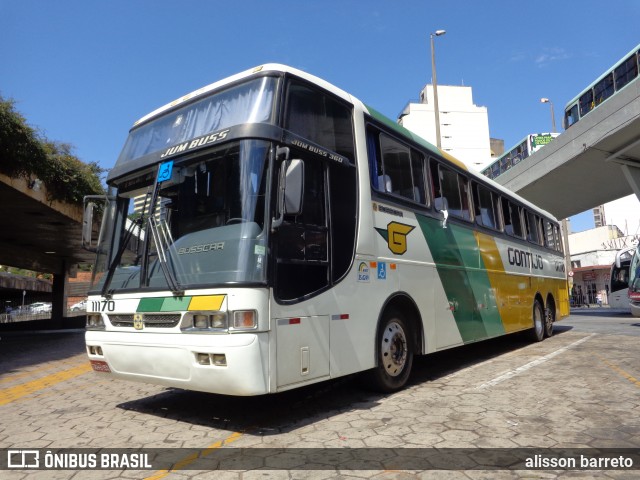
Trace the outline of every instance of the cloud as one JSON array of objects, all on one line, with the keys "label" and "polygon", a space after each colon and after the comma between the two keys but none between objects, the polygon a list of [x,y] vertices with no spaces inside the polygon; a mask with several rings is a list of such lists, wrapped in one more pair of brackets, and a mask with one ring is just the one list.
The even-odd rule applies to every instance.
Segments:
[{"label": "cloud", "polygon": [[549,63],[568,59],[571,56],[562,48],[557,47],[554,47],[546,49],[541,53],[537,54],[534,61],[537,66],[541,68],[546,67]]}]

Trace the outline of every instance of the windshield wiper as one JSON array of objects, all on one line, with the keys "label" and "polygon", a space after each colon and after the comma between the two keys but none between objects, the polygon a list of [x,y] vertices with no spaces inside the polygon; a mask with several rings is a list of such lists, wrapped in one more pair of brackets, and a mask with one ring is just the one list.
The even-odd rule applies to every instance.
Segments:
[{"label": "windshield wiper", "polygon": [[138,241],[136,263],[137,263],[140,256],[139,250],[140,248],[140,238],[145,218],[145,212],[147,208],[147,201],[151,193],[149,190],[145,197],[145,201],[140,215],[137,219],[132,220],[121,242],[120,246],[109,267],[105,279],[101,292],[102,297],[111,297],[112,293],[109,289],[112,280],[116,269],[120,262],[121,258],[129,243],[129,242],[137,228]]},{"label": "windshield wiper", "polygon": [[159,263],[168,285],[175,296],[184,296],[184,290],[179,283],[174,274],[172,267],[169,263],[167,256],[167,252],[173,242],[169,231],[165,228],[161,228],[158,224],[154,216],[153,215],[148,218],[149,231],[150,230],[157,249],[157,255]]}]

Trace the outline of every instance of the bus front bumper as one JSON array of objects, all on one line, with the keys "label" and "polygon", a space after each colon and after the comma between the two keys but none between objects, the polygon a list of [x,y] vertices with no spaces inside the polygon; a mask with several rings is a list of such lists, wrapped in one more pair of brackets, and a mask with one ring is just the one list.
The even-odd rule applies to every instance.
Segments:
[{"label": "bus front bumper", "polygon": [[89,359],[95,371],[108,373],[117,378],[205,392],[242,396],[265,394],[269,392],[268,360],[269,356],[269,336],[268,332],[212,335],[208,334],[163,334],[131,332],[86,331],[85,337]]}]

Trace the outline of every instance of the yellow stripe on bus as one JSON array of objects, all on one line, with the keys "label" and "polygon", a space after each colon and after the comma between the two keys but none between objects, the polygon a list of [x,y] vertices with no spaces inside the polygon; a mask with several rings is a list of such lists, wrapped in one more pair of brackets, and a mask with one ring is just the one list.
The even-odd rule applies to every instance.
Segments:
[{"label": "yellow stripe on bus", "polygon": [[225,298],[225,295],[208,295],[204,296],[195,296],[192,298],[188,308],[189,311],[200,310],[220,310],[223,302]]},{"label": "yellow stripe on bus", "polygon": [[476,231],[474,233],[491,286],[495,294],[495,299],[499,313],[505,332],[509,333],[517,331],[523,328],[519,303],[514,300],[520,299],[524,293],[520,290],[519,282],[511,276],[507,275],[498,247],[493,237]]}]

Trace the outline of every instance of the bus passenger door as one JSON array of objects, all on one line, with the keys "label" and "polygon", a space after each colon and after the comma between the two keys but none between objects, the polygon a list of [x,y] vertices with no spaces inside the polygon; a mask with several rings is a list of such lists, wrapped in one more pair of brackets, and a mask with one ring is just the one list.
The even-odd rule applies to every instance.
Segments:
[{"label": "bus passenger door", "polygon": [[327,288],[330,282],[330,269],[329,226],[327,212],[327,166],[322,160],[307,157],[292,151],[292,157],[303,159],[303,190],[301,210],[296,214],[285,214],[282,222],[274,232],[275,262],[274,296],[277,304],[273,306],[276,343],[277,388],[329,375],[329,314],[313,306],[313,300],[307,301]]}]

